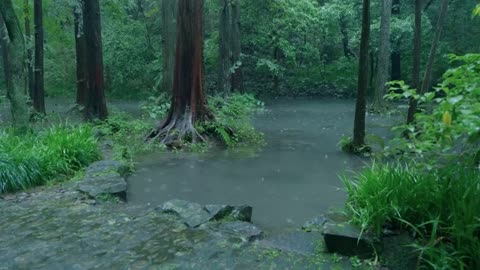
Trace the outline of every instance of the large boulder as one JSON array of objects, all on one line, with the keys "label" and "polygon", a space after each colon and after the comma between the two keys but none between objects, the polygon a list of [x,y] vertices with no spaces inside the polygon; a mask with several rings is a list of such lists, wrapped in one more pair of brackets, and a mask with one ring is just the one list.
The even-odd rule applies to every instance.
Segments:
[{"label": "large boulder", "polygon": [[253,209],[251,206],[245,205],[238,206],[222,205],[205,205],[205,209],[211,216],[211,221],[238,221],[251,222],[252,215]]},{"label": "large boulder", "polygon": [[211,215],[206,211],[204,207],[197,203],[194,203],[182,200],[175,199],[165,202],[160,208],[161,211],[167,213],[172,213],[176,214],[181,217],[186,225],[193,228],[197,227],[211,220]]},{"label": "large boulder", "polygon": [[328,222],[324,225],[323,232],[326,247],[328,252],[341,254],[347,256],[357,256],[360,258],[373,258],[377,252],[378,253],[380,246],[379,241],[369,234],[363,231],[358,227],[346,222]]},{"label": "large boulder", "polygon": [[111,195],[116,196],[125,201],[126,201],[127,197],[126,193],[127,189],[127,184],[124,178],[120,174],[116,173],[109,173],[99,176],[92,176],[88,177],[84,180],[78,183],[78,190],[89,195],[89,196],[94,198],[101,195]]},{"label": "large boulder", "polygon": [[101,160],[103,161],[98,161],[91,164],[86,170],[86,176],[89,177],[100,176],[114,172],[120,174],[118,175],[124,176],[128,174],[129,170],[128,166],[127,166],[121,162],[112,160]]}]

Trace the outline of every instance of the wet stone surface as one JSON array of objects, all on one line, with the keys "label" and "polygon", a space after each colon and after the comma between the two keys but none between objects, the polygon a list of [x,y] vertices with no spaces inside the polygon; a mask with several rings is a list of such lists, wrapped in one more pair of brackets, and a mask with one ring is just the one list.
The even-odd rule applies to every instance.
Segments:
[{"label": "wet stone surface", "polygon": [[[262,231],[251,223],[238,221],[210,222],[198,228],[188,227],[180,216],[161,212],[152,207],[131,205],[121,202],[95,201],[79,191],[65,187],[51,187],[40,191],[1,196],[0,203],[1,224],[0,229],[0,269],[175,269],[352,269],[348,259],[334,257],[322,252],[297,252],[293,249],[283,248],[282,244],[268,245],[255,241]],[[315,249],[323,250],[321,240]],[[247,241],[242,241],[241,237],[248,237]]]}]

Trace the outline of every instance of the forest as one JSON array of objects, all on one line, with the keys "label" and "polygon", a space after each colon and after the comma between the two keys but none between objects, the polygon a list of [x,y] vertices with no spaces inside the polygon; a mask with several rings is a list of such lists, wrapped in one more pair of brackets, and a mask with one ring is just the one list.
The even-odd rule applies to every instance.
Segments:
[{"label": "forest", "polygon": [[474,0],[51,0],[0,0],[0,216],[0,269],[411,269],[480,269],[480,2]]}]

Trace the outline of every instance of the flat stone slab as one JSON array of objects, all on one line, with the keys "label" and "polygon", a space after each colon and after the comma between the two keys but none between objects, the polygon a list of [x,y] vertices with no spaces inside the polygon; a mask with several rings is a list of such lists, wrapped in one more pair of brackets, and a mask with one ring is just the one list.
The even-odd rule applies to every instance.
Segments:
[{"label": "flat stone slab", "polygon": [[315,254],[317,248],[320,243],[319,242],[323,242],[323,238],[321,233],[317,232],[294,231],[278,235],[276,235],[271,237],[267,237],[259,242],[259,244],[265,247],[269,248],[273,248],[288,252],[292,252],[305,255],[311,255]]},{"label": "flat stone slab", "polygon": [[174,213],[180,216],[184,221],[187,226],[194,228],[199,226],[211,220],[211,215],[206,211],[204,207],[197,203],[190,202],[182,200],[175,199],[165,202],[160,208],[161,211],[167,213]]},{"label": "flat stone slab", "polygon": [[126,201],[127,184],[124,178],[117,173],[113,172],[108,174],[101,176],[90,177],[78,183],[78,190],[89,195],[94,198],[100,195],[112,195],[117,196],[122,199]]},{"label": "flat stone slab", "polygon": [[324,226],[328,220],[327,219],[324,215],[323,215],[311,219],[305,222],[303,226],[302,225],[302,230],[307,231],[307,232],[316,231],[321,232]]},{"label": "flat stone slab", "polygon": [[251,223],[239,221],[235,221],[233,222],[219,223],[216,228],[219,231],[232,237],[238,238],[245,242],[251,242],[256,241],[262,239],[264,235],[263,231]]},{"label": "flat stone slab", "polygon": [[128,172],[129,168],[121,162],[112,160],[101,160],[103,161],[98,161],[91,164],[86,170],[86,176],[89,177],[97,176],[105,174],[111,172],[115,172],[121,175],[121,176],[125,176]]},{"label": "flat stone slab", "polygon": [[251,206],[245,205],[240,206],[220,205],[206,205],[205,208],[211,216],[211,220],[219,221],[224,220],[229,221],[240,221],[251,222],[252,215],[253,209]]},{"label": "flat stone slab", "polygon": [[359,227],[346,223],[331,223],[329,222],[324,225],[323,233],[326,246],[328,252],[341,254],[347,256],[357,256],[361,258],[369,258],[374,257],[379,246],[378,242],[371,236],[365,232],[362,233],[361,229]]}]

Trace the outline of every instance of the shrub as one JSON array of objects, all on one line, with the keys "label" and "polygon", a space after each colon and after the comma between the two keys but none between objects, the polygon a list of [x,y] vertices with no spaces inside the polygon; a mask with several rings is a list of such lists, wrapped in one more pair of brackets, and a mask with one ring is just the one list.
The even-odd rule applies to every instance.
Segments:
[{"label": "shrub", "polygon": [[91,126],[82,126],[69,128],[63,127],[53,127],[35,134],[31,133],[19,136],[7,131],[0,134],[0,193],[22,190],[35,186],[43,184],[52,179],[59,179],[58,176],[68,176],[92,162],[100,158],[100,153],[97,146],[97,141],[94,139]]}]

